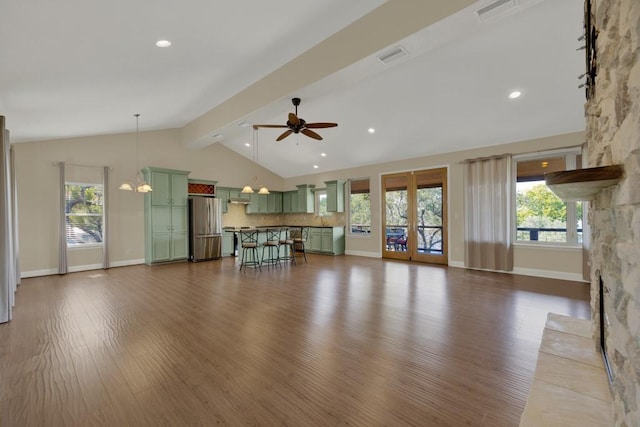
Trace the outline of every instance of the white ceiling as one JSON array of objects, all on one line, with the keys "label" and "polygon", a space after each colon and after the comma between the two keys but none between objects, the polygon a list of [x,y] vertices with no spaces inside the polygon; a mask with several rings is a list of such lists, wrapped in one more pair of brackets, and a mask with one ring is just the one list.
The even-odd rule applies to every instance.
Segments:
[{"label": "white ceiling", "polygon": [[[124,132],[135,130],[134,113],[141,113],[140,130],[181,128],[223,103],[382,4],[384,0],[331,0],[209,1],[205,0],[109,2],[23,0],[0,5],[3,24],[0,28],[0,114],[6,115],[13,142],[18,142]],[[210,132],[223,135],[209,143],[221,143],[251,159],[254,152],[244,144],[252,141],[252,129],[237,127],[238,122],[284,124],[294,95],[303,98],[298,113],[308,122],[327,121],[340,123],[337,128],[317,130],[325,139],[320,142],[295,134],[276,144],[280,129],[259,130],[259,163],[283,177],[288,177],[584,130],[584,92],[577,88],[585,64],[577,39],[582,33],[582,0],[516,0],[518,6],[483,23],[477,19],[476,10],[492,1],[483,0],[380,51],[401,45],[410,55],[386,66],[371,55],[306,87],[287,93],[261,107],[233,115]],[[154,46],[156,39],[170,39],[174,45],[163,50]],[[506,95],[517,88],[524,96],[510,101]],[[367,134],[368,127],[376,127],[376,134]]]}]

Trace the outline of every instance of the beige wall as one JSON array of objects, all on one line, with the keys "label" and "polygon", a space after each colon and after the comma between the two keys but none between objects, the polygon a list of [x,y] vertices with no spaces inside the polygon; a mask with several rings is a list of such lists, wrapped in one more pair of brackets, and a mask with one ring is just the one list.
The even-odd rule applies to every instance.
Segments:
[{"label": "beige wall", "polygon": [[[144,235],[143,194],[117,190],[122,181],[134,179],[136,173],[135,134],[125,134],[14,144],[18,201],[20,262],[21,272],[28,275],[51,274],[57,271],[58,259],[58,227],[59,211],[58,170],[52,163],[60,161],[77,165],[110,167],[109,205],[110,223],[110,259],[114,266],[140,262],[144,257]],[[140,133],[140,167],[152,166],[191,171],[190,177],[196,179],[216,180],[223,186],[242,187],[251,176],[258,174],[262,181],[270,188],[283,188],[283,182],[281,178],[221,145],[216,144],[200,150],[188,150],[180,146],[178,129]],[[69,251],[69,266],[101,264],[101,253],[97,251],[73,251]]]},{"label": "beige wall", "polygon": [[[579,145],[583,145],[585,138],[584,132],[568,134],[465,151],[416,158],[333,172],[316,174],[286,179],[285,183],[286,189],[294,189],[297,184],[314,184],[318,187],[324,187],[324,181],[335,179],[370,178],[372,211],[372,231],[370,237],[347,236],[346,247],[347,253],[368,256],[381,256],[381,208],[380,191],[381,175],[393,172],[424,169],[445,166],[449,169],[449,255],[450,265],[463,267],[464,261],[463,171],[460,162],[466,159],[506,153],[520,154]],[[514,259],[514,272],[575,280],[582,280],[582,256],[580,251],[560,249],[549,247],[544,251],[537,247],[527,247],[522,245],[515,248]]]},{"label": "beige wall", "polygon": [[[113,265],[124,265],[140,262],[144,258],[143,207],[143,195],[130,192],[118,191],[117,187],[122,181],[134,178],[136,167],[134,133],[15,144],[20,232],[20,262],[23,275],[53,274],[57,270],[58,177],[53,162],[62,161],[72,164],[110,167],[110,258]],[[180,145],[178,129],[140,133],[140,166],[152,166],[191,171],[190,178],[214,180],[221,186],[242,187],[250,177],[257,174],[271,190],[293,190],[297,184],[314,184],[319,188],[324,187],[325,180],[371,177],[372,231],[370,237],[347,236],[346,245],[347,252],[355,255],[380,256],[381,231],[380,176],[385,173],[445,166],[449,167],[449,184],[450,264],[461,267],[464,261],[463,228],[462,167],[459,163],[464,159],[508,152],[515,154],[578,145],[584,142],[583,132],[465,151],[404,160],[340,171],[283,179],[219,144],[198,150],[185,149]],[[517,247],[515,253],[515,272],[579,280],[581,276],[581,257],[578,251]],[[230,205],[223,219],[225,224],[236,226],[266,224],[303,224],[320,225],[321,219],[313,215],[257,215],[245,216],[243,205]],[[71,252],[69,256],[70,266],[99,264],[101,259],[98,250],[92,254]],[[347,214],[335,214],[326,220],[329,225],[346,225]]]}]

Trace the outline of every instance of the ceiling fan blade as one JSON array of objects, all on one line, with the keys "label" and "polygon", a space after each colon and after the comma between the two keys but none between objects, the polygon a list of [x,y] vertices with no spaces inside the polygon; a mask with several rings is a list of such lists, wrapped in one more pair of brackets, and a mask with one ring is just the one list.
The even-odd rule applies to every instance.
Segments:
[{"label": "ceiling fan blade", "polygon": [[289,113],[288,118],[289,124],[290,122],[293,126],[297,126],[300,124],[300,120],[299,119],[295,114],[291,113]]},{"label": "ceiling fan blade", "polygon": [[286,128],[289,126],[283,125],[277,125],[261,124],[252,125],[254,130],[260,128]]},{"label": "ceiling fan blade", "polygon": [[324,128],[337,127],[338,125],[337,123],[319,122],[315,123],[308,123],[306,124],[306,128],[315,129],[320,128]]},{"label": "ceiling fan blade", "polygon": [[289,129],[280,135],[276,140],[276,141],[280,141],[285,138],[289,136],[293,131]]},{"label": "ceiling fan blade", "polygon": [[318,140],[322,140],[323,139],[320,135],[315,132],[308,129],[304,129],[300,132],[307,136],[314,139]]}]

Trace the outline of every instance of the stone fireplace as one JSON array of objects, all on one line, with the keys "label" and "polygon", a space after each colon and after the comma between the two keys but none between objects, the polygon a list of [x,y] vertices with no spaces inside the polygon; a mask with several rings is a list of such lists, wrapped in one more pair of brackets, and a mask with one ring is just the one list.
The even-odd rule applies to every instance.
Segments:
[{"label": "stone fireplace", "polygon": [[[623,165],[624,175],[618,184],[601,191],[590,204],[588,219],[592,233],[590,252],[591,274],[591,298],[594,339],[598,348],[602,337],[611,367],[614,423],[620,426],[637,426],[640,419],[640,162],[640,0],[586,0],[591,3],[592,24],[598,34],[595,43],[595,78],[590,90],[591,95],[586,104],[588,167]],[[604,337],[600,336],[600,303],[606,314],[604,321]],[[599,290],[601,280],[604,285],[602,295]]]}]

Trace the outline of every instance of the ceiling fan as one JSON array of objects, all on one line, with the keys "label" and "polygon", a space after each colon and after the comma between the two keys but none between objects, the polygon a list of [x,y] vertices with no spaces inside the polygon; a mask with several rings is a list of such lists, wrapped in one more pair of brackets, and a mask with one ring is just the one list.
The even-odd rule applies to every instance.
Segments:
[{"label": "ceiling fan", "polygon": [[329,128],[338,126],[337,123],[320,122],[314,123],[308,123],[303,119],[299,118],[297,108],[300,104],[301,100],[300,98],[293,98],[292,102],[295,107],[295,113],[289,113],[286,125],[279,125],[259,124],[253,125],[254,130],[261,128],[287,128],[287,130],[280,135],[275,141],[280,141],[287,137],[293,133],[297,134],[301,133],[311,138],[318,140],[324,139],[317,133],[310,129]]}]

